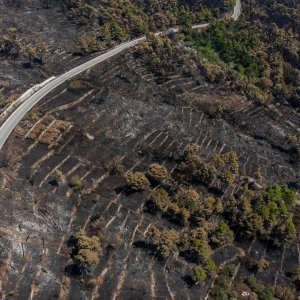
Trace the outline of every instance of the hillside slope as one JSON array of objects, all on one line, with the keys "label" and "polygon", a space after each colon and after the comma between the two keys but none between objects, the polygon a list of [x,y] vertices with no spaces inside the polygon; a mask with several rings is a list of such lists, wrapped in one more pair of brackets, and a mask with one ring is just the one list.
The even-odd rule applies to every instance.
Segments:
[{"label": "hillside slope", "polygon": [[[296,299],[299,295],[299,244],[297,238],[300,228],[298,200],[299,190],[299,112],[295,101],[282,94],[282,98],[273,96],[274,89],[262,89],[271,97],[263,101],[250,97],[246,90],[259,82],[249,73],[237,67],[241,60],[233,64],[226,60],[227,51],[219,52],[212,34],[218,32],[221,44],[231,38],[247,54],[252,58],[252,45],[247,30],[257,16],[252,13],[262,4],[255,1],[253,7],[246,1],[244,11],[250,13],[241,22],[217,21],[206,31],[191,32],[189,18],[181,21],[185,28],[182,34],[157,37],[149,33],[145,42],[65,83],[51,93],[22,120],[0,153],[0,203],[2,210],[0,225],[0,266],[1,298],[27,299],[198,299]],[[227,10],[216,12],[217,3],[209,1],[152,1],[121,1],[127,5],[120,8],[118,2],[102,1],[44,1],[30,1],[14,2],[6,1],[0,5],[8,17],[1,20],[3,30],[16,26],[26,31],[22,36],[35,47],[33,34],[38,34],[36,40],[49,36],[54,49],[69,49],[69,56],[47,53],[41,59],[39,51],[32,60],[30,68],[24,68],[23,63],[29,62],[28,51],[18,57],[3,55],[3,70],[19,77],[20,82],[6,76],[2,80],[5,98],[27,84],[49,74],[58,73],[92,57],[91,51],[82,51],[77,38],[89,28],[97,30],[94,21],[99,19],[98,5],[107,6],[107,11],[137,7],[149,18],[158,13],[168,11],[177,14],[182,4],[189,6],[192,16],[204,8],[212,12],[212,17],[226,14]],[[120,40],[99,35],[97,39],[103,51]],[[283,66],[288,63],[285,49],[270,47]],[[296,43],[297,23],[289,22],[291,28],[277,24],[284,31],[292,30],[289,36]],[[116,19],[117,25],[125,29],[126,39],[135,34],[128,30],[121,19]],[[270,76],[271,82],[287,80],[285,72],[282,77]],[[261,28],[267,29],[270,15],[268,19],[260,19]],[[206,45],[199,45],[199,36],[205,38]],[[65,30],[58,30],[61,19]],[[222,30],[229,27],[227,37]],[[33,25],[38,14],[40,20]],[[106,19],[101,26],[111,22]],[[37,31],[36,26],[45,26]]]}]

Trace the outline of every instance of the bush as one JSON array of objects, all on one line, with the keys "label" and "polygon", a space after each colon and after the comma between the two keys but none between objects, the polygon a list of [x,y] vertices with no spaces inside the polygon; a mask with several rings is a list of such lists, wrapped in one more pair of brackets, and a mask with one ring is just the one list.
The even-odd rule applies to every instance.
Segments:
[{"label": "bush", "polygon": [[123,242],[122,238],[120,234],[116,234],[113,239],[113,240],[110,245],[111,245],[112,248],[116,248],[115,249],[123,244]]},{"label": "bush", "polygon": [[232,232],[227,224],[224,220],[221,220],[219,224],[217,225],[216,229],[212,232],[211,236],[211,240],[214,244],[218,245],[227,243],[232,241],[234,236],[233,232]]},{"label": "bush", "polygon": [[234,276],[236,271],[236,267],[233,265],[229,265],[231,264],[227,265],[226,265],[222,271],[222,274],[228,277],[232,277]]},{"label": "bush", "polygon": [[200,146],[196,144],[191,144],[189,145],[188,145],[184,151],[184,155],[185,159],[189,159],[190,157],[199,155],[200,150]]},{"label": "bush", "polygon": [[275,244],[279,246],[286,242],[290,242],[294,240],[296,236],[296,231],[295,227],[293,223],[291,214],[288,210],[289,206],[293,205],[294,201],[295,201],[293,192],[285,186],[279,186],[278,184],[274,184],[265,188],[263,192],[259,194],[256,200],[257,206],[256,211],[261,217],[263,221],[264,226],[262,232],[268,239],[272,239]]},{"label": "bush", "polygon": [[56,179],[57,183],[62,182],[64,182],[65,178],[63,172],[61,170],[57,169],[55,172],[55,181]]},{"label": "bush", "polygon": [[220,273],[216,280],[211,292],[212,299],[216,300],[233,299],[237,299],[237,295],[236,292],[232,291],[232,287],[230,283],[232,275],[233,277],[235,273],[235,267],[231,265],[228,265],[224,267],[224,268]]},{"label": "bush", "polygon": [[244,256],[243,259],[245,263],[245,264],[250,271],[253,271],[260,272],[269,267],[269,262],[263,258],[262,258],[258,260],[254,259],[249,256]]},{"label": "bush", "polygon": [[209,258],[210,259],[207,259],[205,268],[206,268],[207,271],[212,275],[216,273],[218,268],[216,264],[213,259]]},{"label": "bush", "polygon": [[165,166],[155,163],[153,164],[151,164],[148,171],[149,178],[154,180],[158,182],[160,182],[168,178],[169,178],[169,173],[165,167]]},{"label": "bush", "polygon": [[158,189],[154,191],[151,197],[151,199],[160,211],[164,212],[168,210],[172,203],[167,192],[164,188],[158,188]]},{"label": "bush", "polygon": [[203,281],[205,281],[207,277],[206,273],[202,267],[200,266],[196,266],[194,269],[194,276],[193,278],[196,284],[198,284]]},{"label": "bush", "polygon": [[85,79],[75,78],[70,81],[68,86],[68,90],[75,93],[82,92],[86,91],[92,88],[93,86],[89,81]]},{"label": "bush", "polygon": [[128,172],[125,177],[127,185],[131,190],[138,191],[144,190],[150,186],[150,183],[144,173],[140,172]]},{"label": "bush", "polygon": [[257,294],[259,300],[273,300],[274,298],[273,292],[271,288],[268,288],[263,285],[259,283],[253,275],[250,275],[246,280],[246,282],[253,292]]},{"label": "bush", "polygon": [[200,197],[198,193],[195,189],[191,188],[186,188],[188,189],[182,189],[177,192],[175,199],[176,199],[176,203],[181,207],[188,209],[191,214],[193,212],[198,208],[199,204],[199,199]]},{"label": "bush", "polygon": [[72,247],[72,251],[73,257],[76,263],[82,269],[89,268],[99,263],[99,258],[102,254],[102,249],[100,243],[100,239],[96,236],[88,237],[85,232],[82,228],[78,228],[73,237],[74,246]]},{"label": "bush", "polygon": [[300,267],[296,267],[296,269],[295,267],[291,273],[291,276],[292,280],[297,281],[295,280],[300,280]]},{"label": "bush", "polygon": [[91,289],[95,288],[97,285],[98,284],[97,279],[94,278],[90,279],[87,283],[87,287]]},{"label": "bush", "polygon": [[103,236],[103,228],[104,228],[106,224],[105,220],[98,216],[93,216],[89,224],[89,232],[93,235],[95,235],[99,237],[101,241],[104,237]]},{"label": "bush", "polygon": [[75,191],[79,191],[79,190],[83,189],[84,185],[84,182],[81,180],[80,179],[76,174],[74,177],[73,175],[69,184],[71,188]]},{"label": "bush", "polygon": [[165,214],[163,215],[169,220],[167,221],[172,222],[175,224],[179,226],[186,226],[190,217],[190,213],[189,210],[183,207],[180,207],[178,204],[171,202]]},{"label": "bush", "polygon": [[201,163],[198,167],[194,174],[194,178],[198,181],[199,181],[207,185],[210,185],[216,177],[216,170],[212,165],[204,163]]},{"label": "bush", "polygon": [[215,206],[215,199],[213,197],[209,196],[203,200],[203,201],[200,206],[200,210],[201,214],[205,216],[210,215],[214,212]]},{"label": "bush", "polygon": [[105,170],[110,174],[108,175],[119,175],[123,174],[123,167],[120,163],[114,162],[113,162],[110,164],[105,166]]},{"label": "bush", "polygon": [[269,262],[266,260],[262,258],[257,262],[257,269],[259,272],[269,267]]},{"label": "bush", "polygon": [[198,255],[199,258],[203,260],[205,260],[209,258],[211,254],[211,249],[209,245],[209,244],[204,241],[197,239],[193,240],[194,244],[191,248],[192,252],[193,252]]},{"label": "bush", "polygon": [[191,258],[193,261],[200,262],[207,261],[209,258],[212,252],[210,247],[208,243],[208,238],[207,233],[204,229],[200,227],[196,229],[192,229],[188,234],[183,235],[182,239],[182,243],[186,252]]},{"label": "bush", "polygon": [[296,296],[296,291],[293,289],[288,287],[276,286],[275,291],[275,297],[281,300],[292,300],[297,299]]},{"label": "bush", "polygon": [[156,254],[160,257],[163,258],[167,258],[172,252],[176,252],[178,251],[177,244],[178,246],[180,240],[178,234],[175,230],[171,230],[161,231],[160,230],[156,228],[152,228],[152,229],[149,233],[150,242],[152,243],[156,250]]}]

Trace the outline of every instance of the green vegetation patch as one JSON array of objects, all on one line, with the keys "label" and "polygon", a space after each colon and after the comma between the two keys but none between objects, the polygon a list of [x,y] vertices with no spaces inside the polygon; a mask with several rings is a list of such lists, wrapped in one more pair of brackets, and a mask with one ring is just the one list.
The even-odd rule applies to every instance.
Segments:
[{"label": "green vegetation patch", "polygon": [[204,58],[212,62],[218,62],[221,60],[232,65],[236,71],[254,78],[259,78],[262,74],[262,67],[256,56],[256,48],[259,44],[259,37],[246,22],[235,22],[224,20],[219,20],[212,23],[207,30],[199,32],[193,30],[190,35],[186,36],[186,40],[190,46],[196,49],[199,57],[203,59]]}]

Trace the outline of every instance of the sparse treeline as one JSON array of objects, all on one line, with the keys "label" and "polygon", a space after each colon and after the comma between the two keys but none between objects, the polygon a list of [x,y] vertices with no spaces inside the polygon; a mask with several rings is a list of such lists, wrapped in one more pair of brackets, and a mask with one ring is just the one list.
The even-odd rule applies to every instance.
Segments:
[{"label": "sparse treeline", "polygon": [[[296,198],[295,192],[286,185],[273,184],[264,186],[262,177],[259,173],[255,178],[250,178],[242,174],[237,153],[233,150],[223,154],[214,154],[210,159],[205,161],[200,158],[200,147],[196,144],[190,144],[181,152],[175,151],[170,154],[169,161],[175,162],[175,167],[171,172],[161,163],[151,163],[146,170],[123,173],[122,166],[118,165],[120,181],[124,183],[120,188],[120,192],[130,198],[135,193],[143,193],[147,195],[144,207],[144,212],[166,220],[171,225],[166,228],[159,226],[151,226],[144,240],[136,244],[162,261],[175,254],[182,257],[193,266],[192,271],[188,275],[192,284],[199,284],[214,277],[219,272],[218,278],[212,292],[216,299],[223,299],[220,294],[235,295],[233,289],[228,284],[236,274],[236,266],[226,265],[225,267],[214,262],[213,255],[219,248],[230,247],[237,241],[258,239],[266,245],[283,248],[296,241],[296,232],[292,219]],[[71,255],[75,267],[79,274],[91,271],[99,262],[99,257],[102,253],[101,249],[103,222],[98,218],[93,218],[85,231],[79,228],[70,239]],[[269,268],[269,261],[263,258],[255,259],[240,249],[235,256],[253,275]],[[267,288],[248,277],[245,281],[253,291],[267,292],[271,295],[276,295],[280,299],[284,299],[285,292],[294,294],[293,288],[286,291]],[[114,250],[121,241],[117,236],[110,245]],[[229,186],[237,190],[235,194],[225,196]],[[106,173],[111,176],[116,176],[112,170],[109,166]],[[84,189],[72,189],[76,193],[84,193]],[[114,162],[111,166],[117,166]]]},{"label": "sparse treeline", "polygon": [[0,55],[6,58],[17,59],[22,59],[25,61],[24,66],[31,67],[32,63],[36,63],[43,64],[44,62],[44,57],[48,50],[46,42],[42,41],[37,41],[33,44],[27,44],[24,40],[20,39],[20,36],[17,29],[12,27],[4,31],[0,38]]}]

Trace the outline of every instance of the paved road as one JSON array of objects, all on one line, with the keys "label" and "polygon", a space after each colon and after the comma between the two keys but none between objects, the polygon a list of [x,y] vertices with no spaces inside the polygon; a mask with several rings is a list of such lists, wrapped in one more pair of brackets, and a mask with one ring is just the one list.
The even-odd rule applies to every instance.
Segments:
[{"label": "paved road", "polygon": [[7,119],[3,124],[0,129],[0,150],[4,144],[11,133],[24,116],[30,110],[44,97],[54,89],[64,82],[92,67],[99,63],[104,61],[108,59],[129,48],[133,47],[139,43],[140,41],[145,40],[145,36],[126,43],[124,43],[109,51],[77,67],[58,77],[39,90],[16,109]]},{"label": "paved road", "polygon": [[[58,77],[39,90],[18,107],[7,119],[3,124],[0,129],[0,149],[2,148],[9,136],[17,125],[25,115],[29,111],[44,97],[54,89],[61,84],[79,74],[101,62],[102,62],[120,53],[126,49],[133,47],[143,40],[145,40],[145,36],[140,38],[124,43],[109,51],[73,69]],[[241,13],[241,0],[237,0],[232,18],[237,21]],[[208,24],[194,25],[193,27],[194,29],[205,28],[210,24],[206,23]],[[173,29],[174,32],[178,32],[178,29]]]}]

